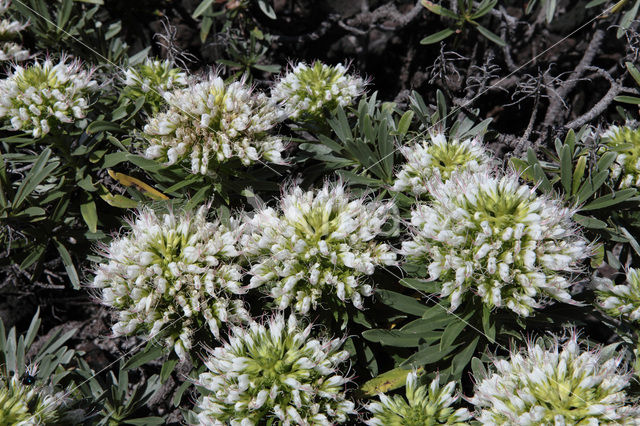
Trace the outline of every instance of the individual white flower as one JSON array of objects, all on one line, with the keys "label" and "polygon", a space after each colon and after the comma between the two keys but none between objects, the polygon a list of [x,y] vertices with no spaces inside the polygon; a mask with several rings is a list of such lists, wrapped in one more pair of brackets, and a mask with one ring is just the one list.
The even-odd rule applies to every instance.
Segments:
[{"label": "individual white flower", "polygon": [[519,183],[516,175],[498,177],[488,173],[464,173],[443,182],[435,180],[428,183],[430,201],[418,204],[412,213],[410,230],[414,238],[402,244],[402,251],[410,262],[426,265],[431,279],[441,282],[440,297],[448,297],[453,311],[472,293],[480,297],[485,304],[491,307],[506,307],[520,315],[527,316],[535,309],[544,306],[546,297],[573,304],[569,289],[572,284],[570,273],[579,272],[580,262],[591,255],[592,249],[572,220],[573,210],[563,207],[560,201],[546,196],[537,196],[534,188]]},{"label": "individual white flower", "polygon": [[235,323],[250,319],[241,299],[233,295],[242,295],[248,290],[241,285],[242,270],[234,261],[239,255],[237,244],[242,228],[233,218],[229,225],[207,221],[207,206],[203,206],[194,213],[188,212],[159,215],[149,209],[142,209],[130,224],[130,231],[121,237],[114,239],[109,246],[104,248],[105,262],[97,266],[93,286],[102,289],[102,303],[119,310],[119,321],[112,327],[115,335],[146,333],[153,337],[162,330],[168,346],[172,346],[181,359],[193,345],[192,333],[205,324],[217,338],[222,323]]},{"label": "individual white flower", "polygon": [[[19,44],[21,38],[20,34],[28,25],[14,20],[9,17],[0,20],[0,62],[9,61],[24,61],[30,57],[29,51],[23,48],[23,46]],[[9,0],[2,0],[0,3],[0,15],[5,15],[10,7],[11,1]]]},{"label": "individual white flower", "polygon": [[615,179],[620,179],[619,187],[624,188],[632,186],[640,187],[640,129],[635,129],[629,126],[611,126],[608,130],[601,135],[601,141],[604,145],[602,150],[609,150],[617,153],[617,157],[611,167],[612,177]]},{"label": "individual white flower", "polygon": [[280,155],[284,148],[281,138],[268,134],[280,120],[280,114],[276,106],[262,93],[255,93],[242,82],[225,83],[219,76],[210,75],[207,80],[196,83],[188,87],[164,93],[165,102],[170,106],[166,111],[153,115],[145,126],[144,131],[148,146],[144,153],[145,157],[169,164],[175,164],[187,161],[190,165],[191,172],[195,174],[207,174],[218,165],[235,158],[246,166],[265,160],[275,163],[284,163]]},{"label": "individual white flower", "polygon": [[304,191],[297,186],[290,189],[281,197],[279,209],[265,207],[260,209],[247,221],[249,228],[242,241],[245,254],[254,262],[250,271],[252,286],[266,285],[270,295],[277,302],[280,309],[291,307],[304,314],[317,307],[319,302],[328,302],[332,305],[342,306],[348,301],[362,310],[362,298],[373,294],[373,288],[362,279],[372,274],[377,266],[395,264],[395,255],[387,244],[376,242],[375,238],[382,232],[382,227],[389,218],[391,204],[351,198],[341,183],[333,185],[326,183],[322,189],[315,191]]},{"label": "individual white flower", "polygon": [[52,129],[56,129],[64,123],[72,123],[76,120],[84,118],[89,106],[89,94],[98,87],[96,81],[92,79],[92,71],[84,70],[80,62],[75,60],[68,62],[66,57],[62,57],[56,64],[50,58],[41,63],[37,61],[26,67],[16,65],[14,70],[7,78],[0,80],[0,118],[10,121],[10,130],[23,130],[37,138],[45,135]]},{"label": "individual white flower", "polygon": [[617,286],[612,280],[605,278],[595,278],[594,281],[596,285],[596,292],[598,296],[598,304],[610,315],[614,317],[623,317],[630,321],[635,322],[640,321],[640,271],[632,268],[627,271],[627,278],[625,283]]},{"label": "individual white flower", "polygon": [[57,424],[66,403],[68,399],[63,391],[56,392],[51,385],[29,384],[23,384],[16,374],[8,378],[0,377],[0,425],[23,426],[30,426],[52,424]]},{"label": "individual white flower", "polygon": [[245,328],[233,326],[227,343],[210,351],[203,360],[209,371],[201,374],[196,384],[208,390],[197,404],[199,425],[250,425],[265,424],[271,421],[280,425],[328,425],[346,422],[349,415],[355,413],[354,403],[346,399],[344,384],[350,380],[341,374],[338,368],[349,358],[348,351],[338,349],[344,342],[340,339],[310,338],[311,325],[304,327],[292,316],[277,315],[263,323],[252,322]]},{"label": "individual white flower", "polygon": [[399,395],[388,396],[382,393],[378,394],[379,402],[373,402],[364,407],[375,416],[365,421],[365,424],[372,426],[402,426],[447,425],[464,425],[472,417],[470,412],[464,408],[454,409],[451,405],[458,400],[460,396],[454,396],[455,382],[451,382],[440,388],[440,380],[438,376],[428,385],[418,386],[416,371],[408,373],[406,380],[406,399]]},{"label": "individual white flower", "polygon": [[169,60],[160,60],[147,58],[144,63],[126,69],[124,75],[124,85],[123,96],[135,100],[143,96],[145,97],[145,102],[150,108],[152,112],[156,113],[165,103],[163,96],[164,93],[175,89],[181,88],[187,85],[187,75],[179,68],[175,68]]},{"label": "individual white flower", "polygon": [[622,362],[621,356],[605,359],[600,348],[582,351],[573,333],[562,346],[556,337],[550,349],[546,349],[541,342],[528,342],[527,349],[511,353],[509,359],[497,359],[493,362],[494,372],[483,378],[475,378],[477,382],[474,395],[469,401],[476,407],[478,420],[484,425],[596,425],[600,424],[633,425],[640,424],[640,409],[630,403],[624,389],[629,385],[631,376]]},{"label": "individual white flower", "polygon": [[326,65],[320,62],[315,62],[311,67],[303,63],[299,63],[278,81],[272,89],[271,96],[273,100],[283,105],[286,115],[292,119],[311,120],[320,118],[334,110],[339,106],[345,107],[364,92],[365,81],[359,77],[349,75],[345,66],[341,64],[333,66]]},{"label": "individual white flower", "polygon": [[395,191],[408,191],[417,197],[427,193],[427,184],[430,179],[437,178],[444,181],[450,178],[452,174],[466,172],[479,172],[487,170],[492,162],[491,156],[482,145],[480,138],[460,140],[453,138],[449,139],[442,133],[432,133],[429,138],[409,147],[401,147],[400,149],[407,162],[397,174],[395,183],[391,189]]}]

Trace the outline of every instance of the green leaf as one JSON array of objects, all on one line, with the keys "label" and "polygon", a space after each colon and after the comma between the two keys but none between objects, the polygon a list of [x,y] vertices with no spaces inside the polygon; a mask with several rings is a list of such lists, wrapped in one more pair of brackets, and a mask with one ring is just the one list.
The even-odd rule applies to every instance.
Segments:
[{"label": "green leaf", "polygon": [[38,157],[38,158],[18,188],[14,197],[12,204],[13,209],[17,210],[24,201],[35,189],[43,180],[47,178],[50,174],[59,164],[56,160],[48,164],[47,165],[51,152],[51,148],[46,148]]},{"label": "green leaf", "polygon": [[116,132],[126,132],[118,124],[106,121],[94,121],[87,126],[86,131],[89,134],[93,134],[101,132],[111,131]]},{"label": "green leaf", "polygon": [[461,351],[456,354],[453,358],[451,363],[452,373],[456,377],[460,375],[469,363],[474,354],[480,338],[480,336],[476,336],[470,344]]},{"label": "green leaf", "polygon": [[130,358],[123,364],[122,369],[126,370],[130,370],[141,366],[151,361],[160,358],[164,353],[164,348],[160,346],[150,343],[143,350],[138,352]]},{"label": "green leaf", "polygon": [[73,0],[62,0],[62,3],[59,9],[57,19],[57,26],[60,28],[58,29],[63,31],[69,19],[72,9],[73,4]]},{"label": "green leaf", "polygon": [[445,350],[453,344],[456,339],[462,332],[467,325],[468,325],[466,321],[460,320],[449,323],[445,329],[442,335],[439,346],[440,350]]},{"label": "green leaf", "polygon": [[53,240],[56,247],[59,253],[68,276],[72,284],[74,289],[81,289],[80,281],[77,272],[70,255],[68,251],[64,245],[54,236]]},{"label": "green leaf", "polygon": [[483,305],[482,323],[484,332],[486,336],[491,343],[495,343],[496,329],[495,323],[491,319],[491,308],[485,305]]},{"label": "green leaf", "polygon": [[476,24],[476,29],[485,37],[494,43],[502,47],[506,47],[506,42],[503,40],[497,35],[486,28],[479,24]]},{"label": "green leaf", "polygon": [[398,367],[381,374],[363,384],[360,388],[361,394],[365,397],[371,397],[381,393],[385,393],[399,388],[405,385],[407,375],[412,371],[406,368]]},{"label": "green leaf", "polygon": [[397,133],[402,136],[404,136],[407,132],[411,124],[414,115],[413,111],[409,110],[404,113],[398,123],[397,129]]},{"label": "green leaf", "polygon": [[433,13],[450,18],[456,20],[461,18],[453,11],[436,4],[435,4],[430,1],[426,0],[421,1],[422,6],[423,6]]},{"label": "green leaf", "polygon": [[621,226],[619,228],[625,237],[628,239],[629,243],[633,249],[636,253],[636,254],[640,256],[640,246],[637,241],[633,236],[625,227]]},{"label": "green leaf", "polygon": [[106,194],[101,194],[100,197],[111,206],[115,207],[128,209],[129,208],[134,208],[138,207],[138,202],[123,196],[119,194],[114,195],[110,193]]},{"label": "green leaf", "polygon": [[566,195],[569,196],[571,195],[571,189],[573,175],[572,158],[572,154],[571,149],[569,145],[565,144],[562,148],[560,157],[561,171],[561,179],[562,185]]},{"label": "green leaf", "polygon": [[194,11],[192,15],[192,19],[196,19],[207,11],[208,8],[212,5],[214,0],[203,0]]},{"label": "green leaf", "polygon": [[584,216],[577,213],[573,215],[573,218],[577,223],[586,228],[593,229],[606,229],[607,223],[600,220],[596,218],[588,216]]},{"label": "green leaf", "polygon": [[420,316],[427,310],[426,306],[414,298],[397,293],[389,290],[380,289],[375,292],[381,302],[393,308],[402,312]]},{"label": "green leaf", "polygon": [[455,31],[455,30],[448,28],[423,38],[420,42],[420,44],[425,45],[436,43],[441,41],[447,38],[456,32]]},{"label": "green leaf", "polygon": [[497,0],[483,0],[478,6],[478,10],[472,14],[469,18],[474,20],[483,16],[490,12],[496,5],[497,4]]},{"label": "green leaf", "polygon": [[626,62],[625,64],[627,69],[633,78],[636,82],[637,85],[640,86],[640,71],[630,62]]},{"label": "green leaf", "polygon": [[632,197],[637,193],[636,189],[632,188],[628,188],[598,198],[580,209],[583,211],[594,210],[600,209],[621,203],[628,199]]},{"label": "green leaf", "polygon": [[170,359],[166,361],[162,364],[162,366],[160,375],[160,379],[162,383],[166,382],[166,381],[169,377],[175,368],[175,367],[179,361],[178,359]]},{"label": "green leaf", "polygon": [[404,361],[403,361],[401,365],[411,365],[415,366],[429,364],[434,363],[442,359],[457,348],[463,344],[459,343],[449,347],[444,350],[440,350],[438,345],[424,347],[419,350],[411,356]]},{"label": "green leaf", "polygon": [[162,425],[166,423],[166,419],[163,417],[152,416],[148,417],[133,419],[122,420],[122,424],[137,425],[143,426],[150,425]]},{"label": "green leaf", "polygon": [[441,289],[441,284],[435,281],[429,281],[418,279],[406,278],[399,280],[400,284],[406,287],[419,291],[429,293],[436,293]]},{"label": "green leaf", "polygon": [[81,214],[90,231],[94,233],[97,232],[97,225],[98,219],[96,205],[93,200],[89,200],[88,202],[81,204],[80,208]]},{"label": "green leaf", "polygon": [[258,5],[260,9],[265,15],[271,19],[275,20],[276,19],[276,15],[274,10],[270,3],[266,0],[258,0]]},{"label": "green leaf", "polygon": [[571,194],[576,194],[581,183],[583,178],[587,162],[587,155],[583,155],[579,157],[576,165],[573,176],[572,188],[571,189]]},{"label": "green leaf", "polygon": [[596,169],[599,171],[606,171],[616,159],[618,154],[615,152],[610,151],[603,154],[598,161],[596,165]]},{"label": "green leaf", "polygon": [[373,330],[367,330],[362,333],[362,336],[369,341],[379,343],[386,346],[403,347],[416,347],[424,342],[424,334],[426,331],[414,332],[399,330],[371,329]]},{"label": "green leaf", "polygon": [[620,102],[629,104],[640,105],[640,99],[639,97],[627,96],[621,95],[623,96],[618,96],[614,97],[614,100]]},{"label": "green leaf", "polygon": [[636,0],[632,8],[625,13],[620,21],[620,23],[615,36],[619,39],[623,36],[626,31],[630,28],[631,24],[638,14],[638,10],[640,6],[640,0]]}]

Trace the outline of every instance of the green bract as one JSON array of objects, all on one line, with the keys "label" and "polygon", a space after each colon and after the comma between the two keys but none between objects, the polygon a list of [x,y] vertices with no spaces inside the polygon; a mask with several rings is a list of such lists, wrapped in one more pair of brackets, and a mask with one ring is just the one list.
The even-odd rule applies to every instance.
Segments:
[{"label": "green bract", "polygon": [[535,189],[519,183],[517,176],[511,175],[500,177],[487,173],[465,173],[445,182],[433,181],[427,185],[431,202],[418,204],[411,214],[412,240],[402,243],[402,251],[412,263],[427,265],[431,280],[436,280],[441,283],[440,297],[448,297],[453,311],[472,293],[478,296],[490,307],[506,307],[520,315],[527,316],[531,311],[544,305],[544,298],[551,298],[569,303],[573,300],[568,290],[571,285],[569,273],[580,271],[579,262],[590,256],[592,250],[571,219],[573,212],[562,206],[559,200],[536,195]]},{"label": "green bract", "polygon": [[635,129],[628,126],[611,126],[606,132],[601,135],[601,140],[607,149],[617,153],[617,157],[611,167],[613,178],[620,179],[619,187],[622,188],[633,186],[640,186],[640,129]]},{"label": "green bract", "polygon": [[614,317],[624,317],[631,321],[638,321],[640,318],[640,271],[630,268],[627,274],[626,284],[616,285],[610,280],[605,278],[595,278],[599,305],[610,315]]},{"label": "green bract", "polygon": [[408,191],[417,197],[428,192],[427,184],[431,178],[438,178],[443,181],[449,179],[453,174],[465,172],[478,172],[486,170],[490,167],[491,158],[478,139],[449,139],[442,133],[430,134],[430,140],[425,140],[410,147],[404,147],[400,149],[407,161],[396,176],[396,181],[391,189],[395,191]]},{"label": "green bract", "polygon": [[459,397],[453,395],[455,388],[455,382],[451,382],[442,388],[438,377],[428,386],[418,386],[416,373],[412,372],[407,375],[406,384],[406,399],[399,395],[389,397],[382,393],[378,395],[380,402],[372,402],[366,408],[375,416],[365,421],[366,425],[377,426],[426,426],[443,424],[448,425],[464,425],[472,417],[467,409],[461,408],[454,410],[451,406]]},{"label": "green bract", "polygon": [[341,64],[333,66],[326,65],[320,62],[316,62],[310,67],[303,63],[299,63],[276,83],[271,92],[271,97],[275,101],[283,104],[286,115],[295,120],[314,120],[321,119],[339,106],[347,106],[364,91],[365,82],[361,78],[348,75],[346,67]]},{"label": "green bract", "polygon": [[525,351],[512,352],[509,359],[495,360],[493,364],[496,372],[484,378],[478,378],[474,396],[469,401],[477,407],[477,419],[483,424],[504,425],[545,425],[638,424],[640,420],[640,408],[629,403],[624,389],[629,385],[630,375],[622,364],[622,357],[605,358],[599,348],[592,351],[581,351],[577,341],[577,337],[574,333],[562,346],[556,337],[551,349],[545,349],[542,343],[529,342]]},{"label": "green bract", "polygon": [[174,68],[169,60],[155,60],[147,58],[144,63],[129,68],[125,71],[124,80],[125,87],[123,90],[122,95],[134,101],[140,97],[145,96],[145,103],[153,113],[157,113],[166,103],[162,95],[168,91],[183,87],[187,85],[187,75],[179,68]]},{"label": "green bract", "polygon": [[97,86],[96,81],[92,80],[92,71],[83,70],[80,62],[75,60],[68,63],[66,58],[62,57],[58,63],[54,64],[50,58],[41,63],[37,61],[27,67],[16,66],[13,72],[6,78],[0,81],[0,117],[10,121],[10,130],[22,130],[32,135],[36,138],[46,135],[52,129],[56,129],[64,123],[72,123],[78,119],[84,118],[89,106],[88,96]]},{"label": "green bract", "polygon": [[160,216],[148,209],[141,210],[134,221],[130,222],[130,232],[112,241],[103,251],[105,262],[97,267],[93,286],[102,289],[102,303],[119,310],[119,322],[112,327],[116,335],[144,333],[154,336],[162,330],[167,333],[166,342],[182,358],[186,357],[186,351],[192,347],[192,333],[205,324],[217,338],[222,323],[243,321],[249,318],[242,301],[233,295],[243,294],[248,290],[241,286],[241,268],[232,261],[239,255],[236,246],[241,229],[233,220],[228,226],[206,220],[208,206],[202,206],[196,213],[184,212],[178,215],[171,213]]},{"label": "green bract", "polygon": [[246,426],[258,424],[288,425],[292,424],[327,425],[346,422],[349,414],[354,413],[354,403],[346,399],[344,385],[349,379],[339,373],[338,368],[349,356],[347,351],[339,350],[343,340],[315,339],[310,337],[311,325],[303,329],[294,316],[287,317],[277,315],[264,323],[251,322],[246,328],[233,327],[227,343],[210,351],[203,361],[210,371],[200,374],[197,384],[207,391],[198,405],[199,413],[198,418],[201,425],[221,425],[234,424]]},{"label": "green bract", "polygon": [[165,100],[169,107],[166,111],[153,115],[145,126],[144,131],[148,146],[143,154],[148,158],[171,164],[188,163],[193,174],[210,174],[218,164],[237,158],[244,166],[264,161],[282,163],[281,153],[284,149],[281,138],[267,134],[279,122],[280,114],[275,105],[263,94],[253,93],[251,88],[240,82],[225,84],[221,78],[216,76],[210,76],[207,80],[196,83],[188,87],[165,93]]},{"label": "green bract", "polygon": [[281,310],[290,306],[297,311],[306,314],[320,303],[327,302],[333,307],[342,307],[348,299],[358,308],[362,309],[362,296],[370,296],[373,292],[372,286],[363,282],[363,277],[373,274],[376,266],[395,264],[395,255],[389,246],[375,241],[375,237],[382,232],[382,227],[389,218],[390,203],[368,202],[363,199],[352,199],[342,184],[326,185],[318,191],[304,191],[299,187],[293,187],[284,194],[280,201],[280,209],[262,208],[246,221],[250,228],[241,242],[246,254],[252,261],[253,265],[250,271],[252,287],[265,284]]}]

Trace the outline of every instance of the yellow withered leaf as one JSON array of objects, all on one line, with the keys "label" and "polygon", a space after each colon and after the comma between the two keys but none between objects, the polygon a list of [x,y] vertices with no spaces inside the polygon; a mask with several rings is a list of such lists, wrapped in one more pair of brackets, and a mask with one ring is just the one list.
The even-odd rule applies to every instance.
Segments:
[{"label": "yellow withered leaf", "polygon": [[134,186],[141,191],[147,194],[151,198],[158,200],[167,200],[170,198],[164,194],[146,183],[136,178],[108,169],[108,172],[111,177],[116,180],[121,184],[127,187]]}]

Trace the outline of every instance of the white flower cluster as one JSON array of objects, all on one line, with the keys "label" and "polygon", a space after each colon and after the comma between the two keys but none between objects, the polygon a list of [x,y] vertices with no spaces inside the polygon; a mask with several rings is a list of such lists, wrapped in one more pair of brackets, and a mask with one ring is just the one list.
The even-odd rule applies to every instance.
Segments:
[{"label": "white flower cluster", "polygon": [[362,297],[373,295],[372,286],[361,281],[364,276],[372,275],[376,266],[395,264],[395,255],[388,245],[375,242],[374,238],[382,232],[382,227],[389,218],[390,204],[351,198],[342,184],[331,185],[327,183],[319,191],[304,191],[299,187],[294,187],[282,196],[279,210],[263,207],[247,220],[250,229],[243,237],[242,245],[248,258],[254,263],[250,271],[252,287],[265,284],[281,310],[290,307],[305,315],[321,301],[340,307],[349,299],[356,308],[363,309]]},{"label": "white flower cluster", "polygon": [[123,95],[133,100],[143,96],[146,98],[146,103],[155,114],[165,103],[163,96],[164,93],[175,89],[181,88],[187,85],[187,74],[179,68],[174,68],[169,60],[160,60],[147,58],[144,63],[129,68],[125,70]]},{"label": "white flower cluster", "polygon": [[244,294],[248,289],[241,284],[242,270],[234,261],[239,254],[237,244],[242,227],[232,220],[229,226],[207,220],[207,206],[203,206],[195,213],[185,212],[179,215],[170,213],[160,216],[148,209],[140,211],[127,234],[114,240],[104,251],[105,263],[98,265],[93,285],[102,289],[102,302],[119,310],[119,322],[112,327],[115,335],[146,333],[153,337],[162,330],[166,335],[166,341],[182,359],[193,345],[192,333],[205,323],[214,335],[219,338],[219,327],[224,323],[242,322],[250,318],[241,299],[233,296]]},{"label": "white flower cluster", "polygon": [[348,75],[346,67],[341,64],[334,66],[326,65],[320,62],[316,62],[310,67],[303,63],[299,63],[276,83],[271,92],[271,96],[274,101],[283,104],[286,115],[291,118],[303,120],[321,118],[338,107],[348,105],[364,91],[365,81],[359,77]]},{"label": "white flower cluster", "polygon": [[582,351],[577,342],[577,338],[574,333],[562,346],[556,338],[551,349],[545,349],[542,344],[529,342],[526,351],[511,353],[510,358],[493,361],[496,372],[485,378],[478,378],[474,396],[469,401],[476,406],[480,423],[486,425],[595,425],[602,424],[635,425],[640,424],[640,409],[628,403],[624,389],[629,385],[631,376],[622,364],[621,357],[604,359],[601,350]]},{"label": "white flower cluster", "polygon": [[414,196],[421,196],[427,192],[427,183],[434,178],[444,181],[450,178],[454,173],[471,172],[480,172],[488,169],[491,165],[492,160],[486,149],[483,147],[480,139],[449,139],[442,133],[430,134],[430,138],[412,146],[399,148],[407,162],[397,174],[392,190],[400,192],[409,190]]},{"label": "white flower cluster", "polygon": [[640,270],[631,268],[628,270],[626,283],[621,285],[615,285],[612,280],[605,278],[595,278],[594,281],[596,285],[596,292],[598,296],[598,304],[610,315],[614,317],[624,317],[632,322],[636,322],[640,320]]},{"label": "white flower cluster", "polygon": [[72,61],[68,63],[64,56],[59,62],[54,64],[50,58],[41,63],[36,61],[28,67],[16,66],[14,70],[7,78],[0,80],[0,118],[9,119],[12,131],[23,130],[37,138],[45,135],[63,123],[72,123],[77,119],[84,118],[89,105],[88,94],[97,88],[96,80],[92,80],[92,71],[85,71],[79,61]]},{"label": "white flower cluster", "polygon": [[369,426],[434,425],[438,424],[464,426],[472,416],[470,412],[464,408],[455,409],[450,406],[458,400],[460,396],[454,396],[455,382],[451,382],[441,388],[438,376],[428,385],[418,386],[416,371],[407,374],[406,383],[406,399],[399,395],[389,397],[382,393],[378,394],[380,402],[372,402],[365,407],[375,416],[364,422]]},{"label": "white flower cluster", "polygon": [[285,317],[277,315],[265,323],[251,322],[246,328],[234,327],[227,343],[210,351],[204,361],[209,371],[200,375],[197,384],[209,390],[198,404],[200,425],[240,425],[247,426],[276,421],[272,424],[293,425],[328,425],[346,422],[349,414],[355,413],[354,403],[346,399],[344,385],[349,379],[340,374],[337,367],[349,358],[348,351],[339,350],[342,340],[315,339],[310,337],[311,325],[303,329],[294,316]]},{"label": "white flower cluster", "polygon": [[0,425],[23,426],[28,426],[52,424],[57,424],[62,410],[67,401],[64,390],[56,392],[51,385],[28,385],[22,384],[18,376],[14,374],[9,378],[0,377]]},{"label": "white flower cluster", "polygon": [[601,139],[604,144],[605,149],[617,152],[617,156],[611,167],[612,177],[620,180],[619,188],[624,188],[632,186],[640,187],[640,129],[635,129],[628,126],[611,126],[606,132],[601,135]]},{"label": "white flower cluster", "polygon": [[412,263],[427,264],[431,280],[441,281],[441,297],[448,297],[453,311],[461,304],[469,292],[476,294],[490,307],[506,307],[524,317],[544,304],[540,298],[548,297],[568,303],[573,302],[568,290],[572,283],[564,273],[579,272],[579,262],[590,256],[592,250],[571,219],[573,211],[563,207],[559,200],[536,196],[535,189],[519,183],[516,175],[497,177],[488,173],[459,174],[446,182],[432,181],[428,185],[431,202],[418,204],[412,213],[411,228],[413,239],[402,244],[402,251]]},{"label": "white flower cluster", "polygon": [[[11,61],[23,61],[29,59],[30,55],[29,51],[24,49],[20,42],[20,32],[24,30],[28,25],[11,19],[4,18],[0,20],[0,62]],[[0,15],[6,15],[11,4],[11,0],[0,0]]]},{"label": "white flower cluster", "polygon": [[246,166],[264,159],[274,163],[282,163],[281,154],[284,148],[281,138],[267,134],[279,121],[280,115],[275,104],[271,103],[265,95],[253,93],[251,89],[241,82],[225,84],[219,76],[209,76],[208,80],[197,83],[185,88],[165,93],[164,97],[169,106],[168,110],[152,116],[144,128],[145,135],[148,145],[144,153],[146,158],[162,161],[168,164],[175,164],[186,160],[190,161],[191,171],[195,174],[208,174],[215,165],[237,158]]}]

